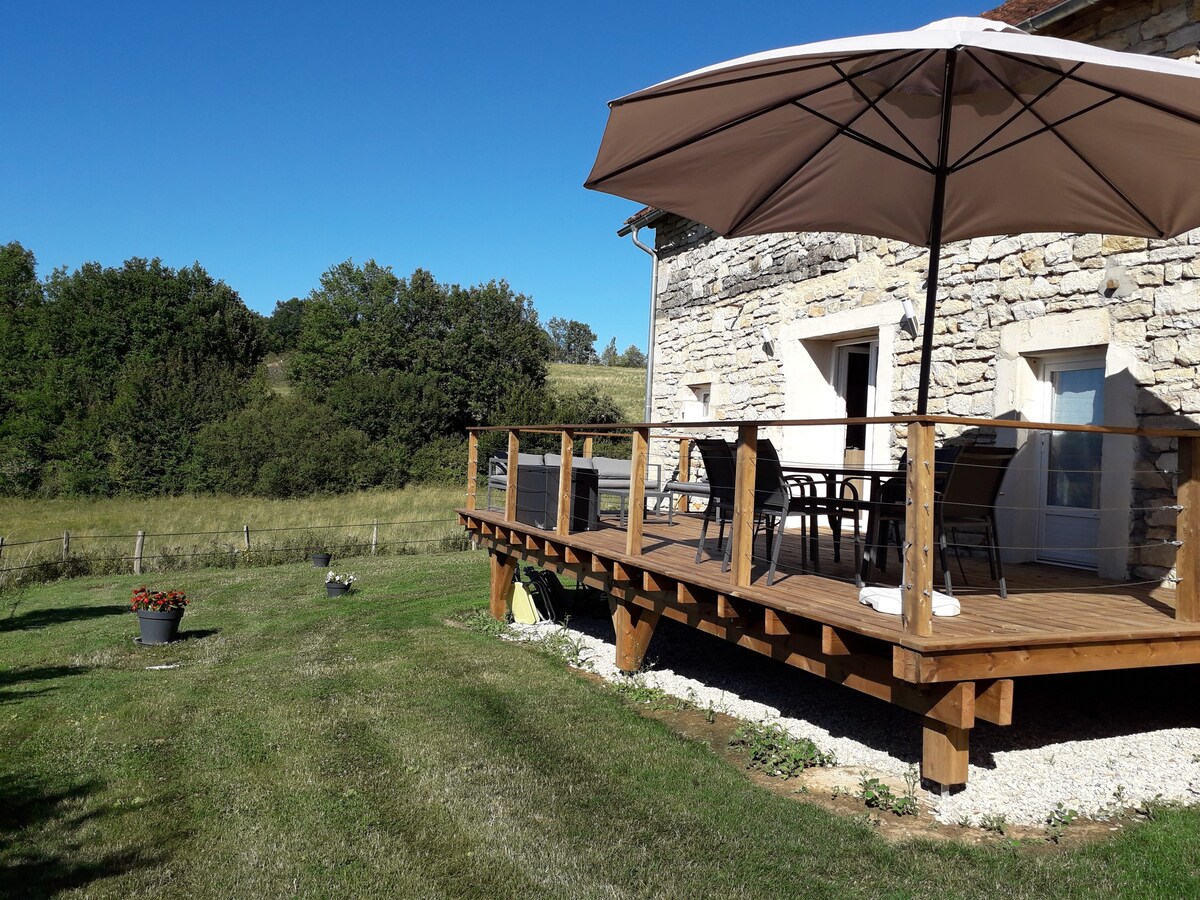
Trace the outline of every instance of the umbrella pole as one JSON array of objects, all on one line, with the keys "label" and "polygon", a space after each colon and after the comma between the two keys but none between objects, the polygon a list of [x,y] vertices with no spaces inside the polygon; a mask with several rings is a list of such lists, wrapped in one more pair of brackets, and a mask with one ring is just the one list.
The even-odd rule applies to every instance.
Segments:
[{"label": "umbrella pole", "polygon": [[927,415],[934,324],[942,238],[946,184],[948,173],[948,155],[954,79],[958,51],[952,50],[946,54],[945,64],[937,164],[933,171],[935,177],[929,236],[929,257],[917,407],[917,415]]},{"label": "umbrella pole", "polygon": [[937,201],[935,207],[931,232],[932,237],[929,250],[929,257],[921,351],[917,406],[916,411],[919,416],[927,414],[929,387],[931,372],[931,358],[941,250],[941,234],[943,205],[940,199],[944,193],[944,175],[938,175]]}]

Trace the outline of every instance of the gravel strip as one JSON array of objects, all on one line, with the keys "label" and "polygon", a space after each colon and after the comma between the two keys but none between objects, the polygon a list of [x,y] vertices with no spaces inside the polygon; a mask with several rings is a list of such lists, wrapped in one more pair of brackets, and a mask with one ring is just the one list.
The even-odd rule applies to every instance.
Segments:
[{"label": "gravel strip", "polygon": [[[1200,666],[1018,679],[1015,686],[1014,726],[999,727],[980,722],[971,732],[971,761],[968,787],[947,797],[923,792],[922,800],[943,823],[979,825],[982,818],[1003,816],[1006,823],[1040,825],[1059,804],[1090,818],[1104,819],[1124,807],[1138,807],[1153,801],[1200,803],[1200,735],[1194,698],[1200,690]],[[778,723],[794,736],[810,738],[820,749],[836,754],[839,766],[900,778],[921,760],[921,728],[914,714],[665,619],[658,626],[639,677],[647,685],[741,719]],[[559,631],[579,649],[583,666],[610,681],[626,678],[614,666],[615,650],[609,618],[596,613],[572,617],[567,628],[555,625],[510,626],[514,639],[538,640]]]}]

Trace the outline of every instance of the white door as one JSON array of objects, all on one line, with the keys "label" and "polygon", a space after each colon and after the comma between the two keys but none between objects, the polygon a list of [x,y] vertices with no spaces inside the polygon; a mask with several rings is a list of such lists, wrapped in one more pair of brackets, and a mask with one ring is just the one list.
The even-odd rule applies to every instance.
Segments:
[{"label": "white door", "polygon": [[[1041,500],[1038,556],[1040,560],[1086,568],[1096,568],[1099,521],[1103,434],[1057,431],[1041,434]],[[1102,358],[1064,362],[1049,362],[1043,365],[1042,378],[1049,422],[1068,424],[1102,424],[1104,393],[1104,366]]]}]

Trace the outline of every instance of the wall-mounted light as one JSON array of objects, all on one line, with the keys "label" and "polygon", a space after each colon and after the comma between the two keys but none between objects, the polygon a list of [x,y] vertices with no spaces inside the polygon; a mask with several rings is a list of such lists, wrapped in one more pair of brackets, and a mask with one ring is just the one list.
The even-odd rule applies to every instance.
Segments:
[{"label": "wall-mounted light", "polygon": [[900,324],[901,329],[913,339],[917,338],[918,332],[916,312],[910,299],[906,297],[902,299],[903,314]]},{"label": "wall-mounted light", "polygon": [[774,356],[774,344],[772,336],[767,326],[764,325],[761,330],[762,346],[765,353],[769,356]]}]

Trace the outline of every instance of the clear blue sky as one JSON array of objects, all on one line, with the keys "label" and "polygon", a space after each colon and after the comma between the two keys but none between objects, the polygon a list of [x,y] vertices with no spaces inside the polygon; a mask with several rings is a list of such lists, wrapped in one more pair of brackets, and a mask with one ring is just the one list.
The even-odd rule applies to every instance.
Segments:
[{"label": "clear blue sky", "polygon": [[175,268],[197,261],[256,309],[269,313],[277,300],[308,294],[324,270],[343,259],[375,259],[404,276],[420,266],[441,281],[471,284],[500,277],[533,298],[543,320],[556,315],[587,321],[605,342],[645,346],[650,258],[614,234],[636,204],[582,189],[606,121],[608,100],[695,68],[751,52],[839,36],[904,29],[989,8],[969,2],[698,2],[663,4],[328,2],[43,2],[5,3],[0,78],[6,97],[0,112],[4,174],[0,182],[0,242],[18,240],[37,255],[40,274],[94,260],[113,266],[132,256],[159,257]]}]

